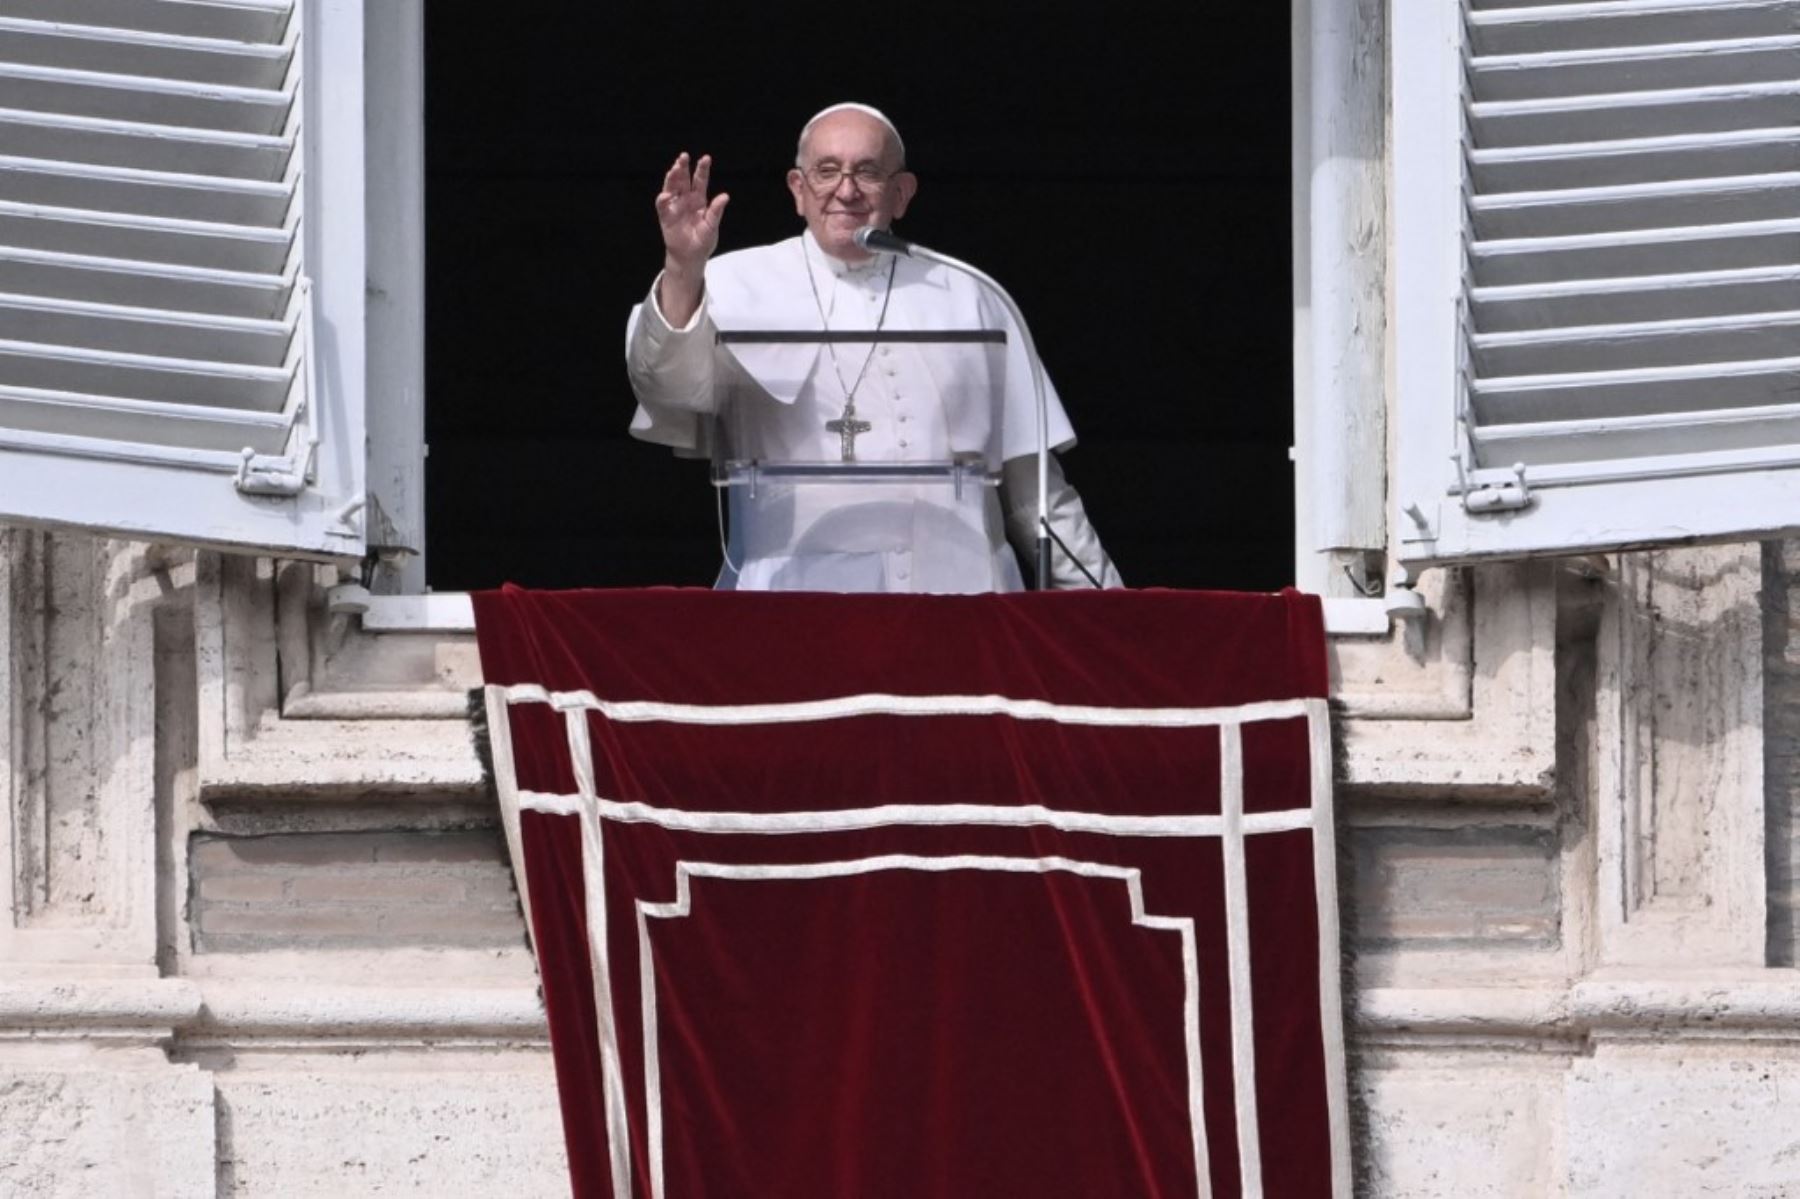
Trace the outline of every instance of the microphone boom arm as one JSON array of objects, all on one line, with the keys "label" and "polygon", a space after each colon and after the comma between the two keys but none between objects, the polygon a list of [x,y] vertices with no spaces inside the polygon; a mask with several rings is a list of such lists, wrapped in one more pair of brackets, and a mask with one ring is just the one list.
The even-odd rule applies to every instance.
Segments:
[{"label": "microphone boom arm", "polygon": [[1048,447],[1047,390],[1043,368],[1024,315],[1010,293],[987,273],[961,260],[905,240],[887,231],[867,226],[856,231],[854,239],[858,246],[872,252],[902,254],[937,264],[968,275],[983,285],[1002,302],[1019,330],[1031,366],[1035,398],[1038,441],[1037,485],[1036,586],[1038,590],[1050,590],[1051,548],[1048,515]]}]

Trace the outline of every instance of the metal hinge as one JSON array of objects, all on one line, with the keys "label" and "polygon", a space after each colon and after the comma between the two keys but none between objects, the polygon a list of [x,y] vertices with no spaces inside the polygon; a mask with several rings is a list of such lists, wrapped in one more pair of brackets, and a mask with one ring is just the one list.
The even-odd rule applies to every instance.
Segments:
[{"label": "metal hinge", "polygon": [[[1511,468],[1514,478],[1508,481],[1488,484],[1470,488],[1465,483],[1462,500],[1465,511],[1472,515],[1480,515],[1522,510],[1530,506],[1533,500],[1526,476],[1526,466],[1522,463],[1515,463]],[[1459,459],[1458,468],[1461,475],[1461,464]]]}]

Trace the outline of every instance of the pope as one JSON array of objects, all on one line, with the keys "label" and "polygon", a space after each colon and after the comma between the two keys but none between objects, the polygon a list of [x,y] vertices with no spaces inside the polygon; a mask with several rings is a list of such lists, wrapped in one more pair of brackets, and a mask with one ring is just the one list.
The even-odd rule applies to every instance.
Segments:
[{"label": "pope", "polygon": [[[805,230],[779,243],[717,254],[728,194],[709,195],[712,160],[680,153],[667,171],[655,203],[664,249],[664,267],[627,324],[627,369],[638,404],[631,433],[686,455],[779,462],[978,462],[1000,478],[974,514],[951,506],[943,484],[905,492],[824,485],[796,488],[733,542],[718,586],[746,589],[931,592],[1014,590],[1023,585],[1013,545],[1030,560],[1037,533],[1037,408],[1028,345],[1001,302],[968,275],[920,259],[868,253],[853,238],[864,225],[886,230],[907,212],[920,187],[896,127],[868,105],[841,102],[806,121],[786,182]],[[1120,586],[1120,578],[1053,454],[1050,463],[1049,520],[1060,544],[1052,554],[1052,586]],[[1048,445],[1059,452],[1074,444],[1074,433],[1048,379]],[[747,330],[786,332],[788,339],[721,343],[720,333]],[[972,329],[999,333],[987,342],[946,344],[932,335]]]}]

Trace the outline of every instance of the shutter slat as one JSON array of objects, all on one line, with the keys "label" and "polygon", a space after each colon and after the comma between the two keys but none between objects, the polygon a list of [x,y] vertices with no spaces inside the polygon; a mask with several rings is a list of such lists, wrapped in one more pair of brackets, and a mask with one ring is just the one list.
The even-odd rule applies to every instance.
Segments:
[{"label": "shutter slat", "polygon": [[279,229],[13,203],[0,199],[0,244],[33,249],[96,254],[102,256],[261,273],[283,273],[292,245],[292,233]]},{"label": "shutter slat", "polygon": [[275,367],[283,362],[292,332],[292,321],[251,319],[34,296],[0,293],[0,325],[12,339],[95,349]]},{"label": "shutter slat", "polygon": [[1477,327],[1495,332],[1591,325],[1606,325],[1778,311],[1800,300],[1800,266],[1655,275],[1620,279],[1581,279],[1560,283],[1471,289],[1470,296]]},{"label": "shutter slat", "polygon": [[1488,426],[1476,434],[1485,458],[1492,461],[1527,460],[1543,466],[1665,456],[1678,457],[1695,452],[1695,429],[1704,430],[1706,452],[1756,450],[1783,444],[1800,444],[1800,403],[1709,412],[1689,412],[1531,424]]},{"label": "shutter slat", "polygon": [[[1573,482],[1665,481],[1687,475],[1715,475],[1800,466],[1800,429],[1791,421],[1767,421],[1758,428],[1763,437],[1773,437],[1773,441],[1754,439],[1742,446],[1732,427],[1706,427],[1707,441],[1717,441],[1717,447],[1703,450],[1681,445],[1677,436],[1663,437],[1660,442],[1670,447],[1669,452],[1656,452],[1654,436],[1621,430],[1617,437],[1592,436],[1587,456],[1567,461],[1538,461],[1531,470],[1538,487],[1567,486]],[[1546,436],[1541,447],[1522,437],[1512,440],[1512,445],[1541,457],[1555,454],[1555,436]],[[1475,483],[1501,481],[1508,476],[1494,469],[1476,473]],[[1791,517],[1783,513],[1772,527],[1783,527]],[[1699,422],[1690,420],[1689,444]],[[1634,438],[1643,448],[1633,453]]]},{"label": "shutter slat", "polygon": [[1608,325],[1479,334],[1471,340],[1477,375],[1488,377],[1704,364],[1772,358],[1800,345],[1800,311]]},{"label": "shutter slat", "polygon": [[115,28],[127,28],[180,35],[248,41],[277,41],[284,35],[293,7],[292,0],[7,0],[8,13],[16,17]]},{"label": "shutter slat", "polygon": [[140,307],[167,306],[181,311],[267,319],[286,311],[293,286],[291,279],[281,275],[219,270],[0,246],[0,290],[36,296],[117,303]]},{"label": "shutter slat", "polygon": [[82,436],[82,431],[104,426],[115,436],[146,444],[237,454],[246,447],[263,454],[280,454],[288,437],[293,416],[283,412],[270,413],[183,404],[173,404],[41,389],[0,386],[0,427],[32,433]]},{"label": "shutter slat", "polygon": [[1476,11],[1469,15],[1470,42],[1476,56],[1504,55],[1695,42],[1792,34],[1800,23],[1800,0],[1604,0],[1598,3],[1534,6]]},{"label": "shutter slat", "polygon": [[[102,464],[120,464],[179,467],[182,471],[206,471],[228,474],[238,469],[241,454],[178,444],[157,444],[140,440],[123,440],[102,436],[60,434],[8,429],[0,425],[0,462],[7,451],[26,451],[19,458],[5,463],[8,469],[22,473],[30,471],[60,487],[68,484],[65,470],[47,471],[40,461],[45,457],[101,460]],[[131,530],[133,513],[125,516],[95,517],[77,523]],[[160,532],[153,526],[149,526],[139,536]],[[176,475],[181,484],[192,486]]]},{"label": "shutter slat", "polygon": [[1494,148],[1584,142],[1789,126],[1800,123],[1800,79],[1783,81],[1519,101],[1478,102],[1470,106],[1470,120],[1476,148]]},{"label": "shutter slat", "polygon": [[1554,237],[1592,233],[1623,232],[1691,226],[1800,219],[1800,171],[1774,174],[1674,181],[1475,196],[1470,202],[1476,238],[1490,240]]},{"label": "shutter slat", "polygon": [[1470,269],[1477,287],[1571,281],[1583,278],[1610,278],[1782,266],[1800,260],[1800,221],[1787,220],[1657,230],[1483,242],[1470,246]]},{"label": "shutter slat", "polygon": [[1800,126],[1555,145],[1476,150],[1469,155],[1472,181],[1479,196],[1562,188],[1610,186],[1800,171]]},{"label": "shutter slat", "polygon": [[271,367],[90,349],[83,347],[0,339],[0,385],[85,392],[97,395],[266,411],[280,411],[295,376],[292,367]]},{"label": "shutter slat", "polygon": [[273,182],[285,177],[294,144],[292,136],[248,134],[50,113],[35,113],[17,109],[0,109],[0,154],[170,172]]},{"label": "shutter slat", "polygon": [[22,203],[176,218],[225,224],[279,226],[289,212],[293,195],[293,183],[244,180],[94,164],[0,156],[0,197]]},{"label": "shutter slat", "polygon": [[162,123],[267,135],[281,132],[288,118],[292,95],[284,90],[229,87],[150,77],[87,72],[0,61],[0,106],[89,117],[130,120],[148,117]]},{"label": "shutter slat", "polygon": [[1752,406],[1776,396],[1779,403],[1800,387],[1800,356],[1759,361],[1602,371],[1594,370],[1548,375],[1480,379],[1473,385],[1470,398],[1478,426],[1526,421],[1549,422],[1564,418],[1586,419]]},{"label": "shutter slat", "polygon": [[125,28],[100,27],[0,16],[0,60],[83,71],[265,89],[280,89],[287,74],[291,51],[287,45],[205,38]]},{"label": "shutter slat", "polygon": [[1777,37],[1732,39],[1679,45],[1612,47],[1594,50],[1479,57],[1472,59],[1469,70],[1477,91],[1489,101],[1515,101],[1610,93],[1678,89],[1787,80],[1793,76],[1795,54],[1800,51],[1800,34]]}]

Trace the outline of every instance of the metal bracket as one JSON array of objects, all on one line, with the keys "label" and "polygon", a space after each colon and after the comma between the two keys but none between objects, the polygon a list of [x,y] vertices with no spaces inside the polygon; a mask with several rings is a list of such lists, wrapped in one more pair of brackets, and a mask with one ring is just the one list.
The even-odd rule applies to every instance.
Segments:
[{"label": "metal bracket", "polygon": [[1399,530],[1402,541],[1410,543],[1436,541],[1437,532],[1432,525],[1432,518],[1417,501],[1405,504],[1400,511],[1406,519],[1406,523],[1400,525]]},{"label": "metal bracket", "polygon": [[243,449],[234,480],[236,488],[244,494],[265,496],[290,497],[300,494],[311,481],[317,439],[308,441],[304,456],[297,465],[293,457],[258,456],[249,446]]},{"label": "metal bracket", "polygon": [[359,583],[342,583],[327,589],[327,610],[333,615],[362,615],[368,610],[371,594],[368,588]]},{"label": "metal bracket", "polygon": [[1416,589],[1418,574],[1417,568],[1405,563],[1396,566],[1381,602],[1389,618],[1398,622],[1424,621],[1431,614],[1424,598]]},{"label": "metal bracket", "polygon": [[1522,463],[1515,463],[1511,469],[1515,479],[1506,482],[1489,484],[1463,491],[1463,504],[1465,511],[1472,515],[1480,515],[1521,510],[1530,506],[1533,499],[1526,477],[1526,466]]}]

